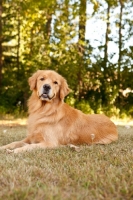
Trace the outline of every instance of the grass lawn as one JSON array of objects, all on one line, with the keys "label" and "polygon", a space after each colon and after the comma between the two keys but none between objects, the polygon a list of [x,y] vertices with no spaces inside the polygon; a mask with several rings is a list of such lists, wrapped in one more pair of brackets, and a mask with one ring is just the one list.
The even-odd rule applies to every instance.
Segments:
[{"label": "grass lawn", "polygon": [[[133,126],[118,126],[119,141],[106,146],[102,145],[81,146],[78,152],[69,147],[52,150],[47,149],[43,150],[40,149],[19,154],[9,154],[3,151],[0,151],[0,200],[73,200],[103,200],[101,199],[110,200],[133,200]],[[9,122],[0,124],[0,146],[10,142],[24,138],[26,134],[26,126],[21,123],[22,125]]]}]

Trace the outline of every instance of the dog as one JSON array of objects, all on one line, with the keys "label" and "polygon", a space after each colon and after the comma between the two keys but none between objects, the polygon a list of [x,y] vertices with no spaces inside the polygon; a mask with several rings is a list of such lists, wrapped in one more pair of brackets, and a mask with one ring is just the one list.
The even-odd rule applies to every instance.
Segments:
[{"label": "dog", "polygon": [[109,144],[114,141],[118,140],[118,133],[115,124],[106,116],[102,114],[89,114],[87,115],[76,109],[70,106],[64,102],[64,98],[69,94],[70,90],[66,81],[63,77],[56,72],[51,70],[39,70],[31,76],[28,81],[32,92],[31,96],[28,101],[28,111],[29,115],[28,120],[28,133],[26,138],[21,141],[16,141],[1,147],[0,149],[7,149],[7,151],[17,153],[35,149],[38,148],[54,148],[70,144],[74,145],[89,144],[87,145],[96,144]]}]

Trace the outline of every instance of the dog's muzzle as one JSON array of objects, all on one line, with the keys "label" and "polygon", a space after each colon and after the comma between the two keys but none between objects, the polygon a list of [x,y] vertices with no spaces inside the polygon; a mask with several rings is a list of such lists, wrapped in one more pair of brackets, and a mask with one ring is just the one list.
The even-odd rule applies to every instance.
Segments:
[{"label": "dog's muzzle", "polygon": [[42,94],[38,97],[41,98],[43,100],[47,99],[50,100],[56,95],[54,93],[54,96],[53,94],[51,98],[51,93],[50,95],[51,91],[51,86],[49,84],[45,84],[44,86],[43,84]]}]

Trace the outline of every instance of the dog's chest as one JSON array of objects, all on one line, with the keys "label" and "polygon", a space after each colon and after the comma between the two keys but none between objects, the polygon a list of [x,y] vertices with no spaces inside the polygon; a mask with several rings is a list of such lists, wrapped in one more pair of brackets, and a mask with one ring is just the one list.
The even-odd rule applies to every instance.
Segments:
[{"label": "dog's chest", "polygon": [[63,134],[64,136],[63,131],[62,125],[61,127],[60,124],[56,124],[52,125],[48,124],[50,125],[45,125],[41,128],[44,129],[42,131],[43,137],[47,140],[53,141],[57,141],[58,142],[62,137],[63,139]]}]

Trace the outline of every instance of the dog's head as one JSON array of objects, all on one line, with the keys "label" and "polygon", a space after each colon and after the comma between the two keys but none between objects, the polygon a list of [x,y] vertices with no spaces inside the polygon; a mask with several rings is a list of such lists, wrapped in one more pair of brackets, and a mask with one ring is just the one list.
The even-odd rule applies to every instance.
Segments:
[{"label": "dog's head", "polygon": [[69,89],[66,81],[63,77],[54,71],[50,70],[38,70],[37,72],[32,75],[29,79],[29,81],[30,89],[36,91],[37,93],[38,98],[43,101],[51,101],[52,99],[59,98],[62,100],[63,100],[65,96],[69,93]]}]

